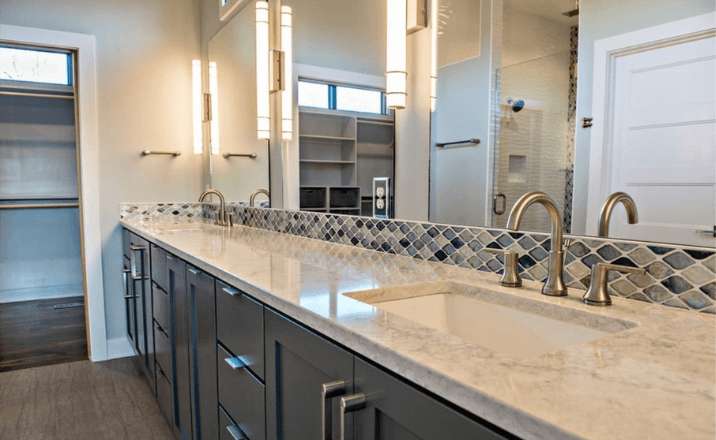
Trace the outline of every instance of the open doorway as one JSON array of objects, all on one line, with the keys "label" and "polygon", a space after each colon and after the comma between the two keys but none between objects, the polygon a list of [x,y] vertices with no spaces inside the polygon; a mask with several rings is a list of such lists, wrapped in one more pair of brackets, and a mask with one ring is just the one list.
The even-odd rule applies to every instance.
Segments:
[{"label": "open doorway", "polygon": [[82,249],[81,209],[78,137],[76,55],[74,51],[26,45],[0,44],[0,371],[87,359],[88,355],[84,307],[85,289]]}]

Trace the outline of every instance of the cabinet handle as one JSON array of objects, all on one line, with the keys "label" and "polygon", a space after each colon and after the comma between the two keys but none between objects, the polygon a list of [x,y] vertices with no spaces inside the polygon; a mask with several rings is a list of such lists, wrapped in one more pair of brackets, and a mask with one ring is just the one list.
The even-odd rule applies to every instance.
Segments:
[{"label": "cabinet handle", "polygon": [[322,430],[321,440],[325,440],[327,433],[327,423],[329,423],[326,417],[326,403],[327,399],[333,398],[345,393],[347,385],[346,381],[340,380],[328,382],[321,385],[321,432]]},{"label": "cabinet handle", "polygon": [[196,270],[191,268],[188,268],[187,271],[193,275],[198,276],[199,274],[200,273]]},{"label": "cabinet handle", "polygon": [[345,440],[345,425],[346,413],[354,411],[359,410],[365,407],[366,399],[366,395],[362,393],[355,394],[341,397],[340,402],[340,411],[339,415],[340,419],[340,440]]},{"label": "cabinet handle", "polygon": [[233,440],[248,440],[248,437],[247,437],[243,434],[239,428],[234,425],[227,425],[226,428],[227,431]]},{"label": "cabinet handle", "polygon": [[242,369],[248,367],[249,363],[250,362],[247,362],[246,358],[242,356],[234,356],[236,357],[225,358],[224,361],[234,370]]},{"label": "cabinet handle", "polygon": [[[142,253],[146,250],[146,246],[130,245],[130,268],[133,280],[135,281],[141,279],[143,276],[143,274],[138,274],[137,265],[136,252]],[[141,258],[143,261],[143,255]]]},{"label": "cabinet handle", "polygon": [[231,296],[237,296],[240,292],[239,290],[234,288],[228,287],[222,287],[222,291]]}]

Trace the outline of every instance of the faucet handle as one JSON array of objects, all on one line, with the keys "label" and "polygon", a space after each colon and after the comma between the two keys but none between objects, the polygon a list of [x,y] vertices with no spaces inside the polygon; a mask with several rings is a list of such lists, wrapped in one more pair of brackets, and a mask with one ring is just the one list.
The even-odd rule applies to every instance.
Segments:
[{"label": "faucet handle", "polygon": [[607,281],[608,272],[615,271],[622,273],[636,273],[643,274],[646,272],[644,269],[628,266],[606,263],[596,263],[592,268],[590,285],[589,288],[583,297],[583,302],[589,305],[600,306],[607,306],[612,304],[611,297],[608,292]]},{"label": "faucet handle", "polygon": [[522,287],[522,280],[519,274],[518,264],[519,256],[520,256],[518,252],[507,249],[483,248],[487,251],[491,253],[503,255],[504,257],[504,269],[500,284],[507,287]]}]

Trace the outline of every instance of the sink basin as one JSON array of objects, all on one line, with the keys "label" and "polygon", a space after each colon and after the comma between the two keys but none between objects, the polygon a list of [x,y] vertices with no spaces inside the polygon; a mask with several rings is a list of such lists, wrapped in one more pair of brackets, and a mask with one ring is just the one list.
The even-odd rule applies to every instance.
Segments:
[{"label": "sink basin", "polygon": [[634,327],[635,323],[517,296],[454,282],[434,283],[396,287],[349,293],[344,294],[384,311],[461,338],[466,341],[512,357],[529,357],[559,350],[573,345],[582,344]]}]

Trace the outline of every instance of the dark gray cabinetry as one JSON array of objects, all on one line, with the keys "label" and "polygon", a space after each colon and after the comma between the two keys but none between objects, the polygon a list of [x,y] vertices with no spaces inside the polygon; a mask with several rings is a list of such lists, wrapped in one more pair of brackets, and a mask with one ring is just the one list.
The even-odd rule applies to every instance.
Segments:
[{"label": "dark gray cabinetry", "polygon": [[152,307],[149,254],[149,242],[133,234],[129,233],[123,236],[123,244],[125,248],[125,265],[123,274],[125,286],[125,303],[127,310],[127,317],[128,334],[135,350],[138,359],[152,389],[155,390],[155,377],[153,355],[154,347],[152,325]]},{"label": "dark gray cabinetry", "polygon": [[[266,310],[265,314],[266,352],[266,396],[267,438],[287,440],[300,439],[339,439],[339,423],[338,398],[344,394],[352,394],[353,362],[353,355],[349,352],[276,313]],[[348,427],[348,434],[345,439],[352,439],[350,417],[350,413],[347,417]]]},{"label": "dark gray cabinetry", "polygon": [[193,439],[198,440],[212,440],[218,437],[217,375],[215,281],[211,276],[195,268],[187,266],[188,319],[190,340],[188,345],[189,351],[191,386],[191,405],[193,425]]},{"label": "dark gray cabinetry", "polygon": [[172,369],[171,376],[173,392],[173,425],[181,440],[189,440],[192,436],[191,399],[189,361],[189,342],[188,311],[189,304],[186,285],[186,264],[181,260],[171,255],[167,255],[167,284],[171,310],[170,315],[170,329],[169,333],[172,347]]},{"label": "dark gray cabinetry", "polygon": [[[264,385],[239,358],[229,353],[224,347],[218,346],[218,376],[219,390],[218,394],[220,405],[233,420],[236,426],[232,435],[238,433],[251,440],[262,440],[266,439],[265,394],[265,389]],[[222,429],[226,429],[225,425]]]},{"label": "dark gray cabinetry", "polygon": [[355,440],[443,440],[448,438],[452,440],[496,440],[505,438],[468,417],[456,411],[390,374],[356,357],[355,362],[355,394],[342,398],[348,414],[354,413]]},{"label": "dark gray cabinetry", "polygon": [[244,364],[257,376],[263,381],[264,375],[264,318],[263,305],[240,291],[217,280],[217,336],[220,343],[235,356],[239,357]]}]

